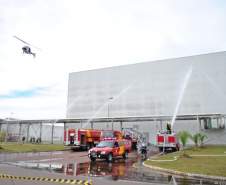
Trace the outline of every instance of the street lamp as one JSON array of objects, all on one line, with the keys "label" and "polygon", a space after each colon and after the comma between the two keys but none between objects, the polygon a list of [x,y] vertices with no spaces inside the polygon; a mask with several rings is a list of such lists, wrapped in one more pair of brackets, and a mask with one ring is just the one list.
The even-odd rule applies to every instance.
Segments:
[{"label": "street lamp", "polygon": [[[109,111],[110,105],[110,101],[113,100],[113,97],[109,97],[108,100],[108,122],[109,120]],[[107,122],[107,128],[109,128],[109,124]],[[112,124],[112,131],[113,129],[113,122]]]}]

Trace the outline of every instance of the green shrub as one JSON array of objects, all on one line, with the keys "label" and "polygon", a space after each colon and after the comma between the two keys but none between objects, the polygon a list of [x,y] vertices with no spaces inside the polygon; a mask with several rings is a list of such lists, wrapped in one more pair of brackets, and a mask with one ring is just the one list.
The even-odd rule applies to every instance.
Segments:
[{"label": "green shrub", "polygon": [[191,136],[189,132],[185,131],[182,131],[178,133],[179,139],[183,146],[184,149],[187,143],[189,138],[191,138]]},{"label": "green shrub", "polygon": [[5,141],[6,133],[7,132],[1,131],[0,134],[0,142],[4,142]]},{"label": "green shrub", "polygon": [[199,133],[199,134],[200,147],[202,147],[204,144],[204,140],[209,137],[206,137],[208,136],[203,133]]},{"label": "green shrub", "polygon": [[204,141],[207,137],[208,138],[204,133],[197,133],[191,136],[190,137],[190,138],[194,143],[197,148],[199,146],[202,147],[204,143]]},{"label": "green shrub", "polygon": [[191,139],[194,143],[197,148],[199,143],[200,137],[200,133],[197,133],[193,135],[192,134]]}]

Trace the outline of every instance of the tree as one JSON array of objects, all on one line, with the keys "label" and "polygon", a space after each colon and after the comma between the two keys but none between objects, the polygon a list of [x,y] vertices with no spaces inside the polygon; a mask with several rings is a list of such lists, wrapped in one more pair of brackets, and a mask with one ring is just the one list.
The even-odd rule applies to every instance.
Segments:
[{"label": "tree", "polygon": [[4,142],[5,141],[6,133],[7,132],[1,131],[0,134],[0,142]]},{"label": "tree", "polygon": [[199,143],[200,137],[200,133],[197,133],[193,135],[192,134],[191,138],[194,143],[197,148]]},{"label": "tree", "polygon": [[183,146],[184,149],[187,143],[189,138],[191,138],[191,134],[190,136],[189,132],[185,131],[182,131],[178,133],[179,139],[181,142]]},{"label": "tree", "polygon": [[208,135],[202,134],[204,133],[199,133],[200,148],[201,147],[202,147],[204,143],[204,140],[209,137],[206,136]]},{"label": "tree", "polygon": [[[6,132],[1,131],[0,134],[0,142],[4,142],[5,141],[6,133]],[[2,149],[2,146],[0,144],[0,149]]]}]

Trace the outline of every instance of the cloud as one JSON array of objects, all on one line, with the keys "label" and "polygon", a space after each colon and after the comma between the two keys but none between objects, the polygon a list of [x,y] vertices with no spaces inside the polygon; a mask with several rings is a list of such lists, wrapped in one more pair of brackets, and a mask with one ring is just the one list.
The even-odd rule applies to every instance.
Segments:
[{"label": "cloud", "polygon": [[16,93],[10,93],[7,97],[7,95],[1,98],[0,99],[1,103],[0,108],[0,117],[4,117],[2,118],[9,116],[13,111],[13,117],[20,119],[51,119],[64,118],[66,114],[66,103],[67,91],[64,90],[67,88],[61,88],[61,86],[57,84],[55,86],[40,88],[33,89],[25,91],[20,91]]},{"label": "cloud", "polygon": [[28,97],[32,97],[38,95],[39,91],[43,90],[43,88],[33,88],[35,89],[31,89],[20,91],[22,90],[16,90],[12,91],[9,93],[4,95],[0,95],[0,99],[15,98]]}]

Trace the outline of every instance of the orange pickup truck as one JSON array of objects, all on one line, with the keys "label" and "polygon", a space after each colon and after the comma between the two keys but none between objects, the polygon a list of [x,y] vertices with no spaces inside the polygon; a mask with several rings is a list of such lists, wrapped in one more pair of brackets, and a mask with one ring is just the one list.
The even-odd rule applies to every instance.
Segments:
[{"label": "orange pickup truck", "polygon": [[93,148],[88,151],[88,157],[89,157],[91,161],[95,161],[97,159],[105,159],[109,162],[113,162],[113,158],[120,157],[124,157],[122,158],[127,159],[128,157],[128,153],[131,152],[131,145],[132,145],[130,140],[122,139],[118,140],[112,139],[114,140],[104,140],[100,142],[97,146]]}]

